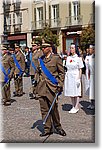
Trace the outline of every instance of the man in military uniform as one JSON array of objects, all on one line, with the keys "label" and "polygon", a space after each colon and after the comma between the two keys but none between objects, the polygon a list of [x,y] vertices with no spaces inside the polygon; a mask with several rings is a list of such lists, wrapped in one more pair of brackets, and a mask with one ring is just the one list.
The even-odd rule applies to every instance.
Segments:
[{"label": "man in military uniform", "polygon": [[1,53],[2,57],[1,55],[0,69],[0,73],[1,77],[0,78],[0,82],[2,86],[1,85],[2,95],[2,99],[3,105],[8,106],[6,105],[11,105],[11,100],[10,85],[10,81],[13,76],[15,68],[15,65],[13,59],[8,53],[8,52],[7,48],[3,46],[2,48],[1,46]]},{"label": "man in military uniform", "polygon": [[32,50],[30,54],[30,69],[31,83],[32,85],[31,90],[29,94],[29,98],[31,99],[36,98],[36,93],[35,80],[35,76],[36,68],[38,65],[38,58],[42,56],[43,54],[41,50],[40,51],[40,46],[35,43],[34,42],[33,40],[32,45]]},{"label": "man in military uniform", "polygon": [[[52,53],[52,48],[50,44],[46,43],[42,44],[42,50],[44,55],[41,58],[45,66],[52,75],[57,81],[58,82],[57,85],[53,83],[43,70],[41,64],[40,64],[38,69],[39,79],[37,90],[39,97],[40,106],[41,110],[42,117],[43,121],[45,117],[46,116],[53,101],[56,93],[62,92],[64,80],[64,69],[63,67],[61,57],[60,59],[59,55],[55,54]],[[66,134],[64,130],[63,130],[60,122],[60,118],[58,110],[58,104],[59,103],[55,102],[51,112],[49,115],[49,116],[45,123],[44,128],[44,133],[40,134],[41,137],[49,135],[53,133],[52,127],[54,126],[55,130],[57,133],[58,134],[63,135],[61,136],[66,136]]]},{"label": "man in military uniform", "polygon": [[14,57],[15,67],[14,77],[15,91],[14,96],[18,96],[19,97],[23,95],[23,77],[22,77],[25,70],[25,58],[20,49],[20,46],[19,45],[15,45],[15,55],[12,56],[14,56],[13,59]]}]

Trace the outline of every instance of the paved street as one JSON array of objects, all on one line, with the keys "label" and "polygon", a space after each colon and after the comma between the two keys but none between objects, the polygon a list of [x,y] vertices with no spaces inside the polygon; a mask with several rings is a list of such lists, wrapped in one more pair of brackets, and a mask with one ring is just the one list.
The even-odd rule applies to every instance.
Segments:
[{"label": "paved street", "polygon": [[[94,136],[94,120],[95,116],[94,116],[92,111],[86,109],[86,108],[89,104],[89,100],[85,97],[81,99],[80,100],[80,111],[76,114],[69,114],[68,111],[69,111],[71,107],[71,103],[70,98],[66,97],[63,96],[63,94],[60,96],[59,101],[59,109],[61,120],[62,127],[63,127],[67,134],[67,136],[63,137],[55,133],[48,137],[40,137],[39,134],[43,131],[43,127],[41,117],[40,110],[39,101],[34,99],[30,100],[28,94],[29,96],[30,86],[30,78],[24,77],[24,90],[25,94],[21,97],[12,97],[12,105],[10,106],[3,106],[3,141],[1,142],[34,142],[32,143],[39,142],[46,142],[44,143],[51,142],[58,142],[63,143],[61,142],[73,143],[77,142],[80,143],[84,142],[93,143],[95,139]],[[14,85],[12,80],[11,87],[12,85],[11,94],[12,94],[14,90]]]}]

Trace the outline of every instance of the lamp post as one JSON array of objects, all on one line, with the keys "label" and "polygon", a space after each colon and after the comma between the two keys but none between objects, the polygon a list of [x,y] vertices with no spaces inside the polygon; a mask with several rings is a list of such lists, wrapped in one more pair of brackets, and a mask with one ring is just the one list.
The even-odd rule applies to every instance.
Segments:
[{"label": "lamp post", "polygon": [[7,34],[7,30],[6,17],[6,13],[5,4],[5,0],[3,0],[3,6],[4,20],[4,25],[3,38],[2,44],[6,46],[7,48],[9,44],[9,43],[7,39],[8,35]]}]

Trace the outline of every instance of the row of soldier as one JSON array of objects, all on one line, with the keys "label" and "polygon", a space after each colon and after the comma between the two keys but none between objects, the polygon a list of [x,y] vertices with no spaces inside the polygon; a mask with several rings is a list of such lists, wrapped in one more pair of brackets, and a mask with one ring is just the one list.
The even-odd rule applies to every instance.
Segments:
[{"label": "row of soldier", "polygon": [[[31,91],[30,96],[32,99],[34,95],[37,94],[37,98],[39,99],[41,112],[42,116],[42,119],[45,120],[44,125],[44,133],[41,133],[40,136],[46,136],[52,134],[53,134],[53,129],[59,134],[66,137],[66,133],[63,129],[60,122],[60,118],[58,110],[58,105],[57,101],[54,102],[52,109],[47,118],[46,117],[49,109],[54,99],[57,100],[57,96],[61,93],[63,89],[64,79],[65,73],[64,75],[64,70],[62,62],[62,59],[58,56],[60,55],[54,54],[52,52],[52,45],[48,43],[45,43],[41,45],[41,50],[38,44],[32,43],[32,50],[30,53],[30,73],[32,84],[32,93]],[[6,105],[11,105],[10,86],[10,82],[13,77],[14,79],[15,89],[14,96],[18,96],[19,97],[23,95],[23,79],[22,81],[24,70],[25,72],[25,59],[24,55],[20,49],[19,45],[17,45],[16,44],[14,52],[10,47],[9,50],[3,46],[2,48],[1,46],[1,59],[0,66],[1,82],[2,88],[1,86],[2,92],[2,101],[3,105],[8,106]]]}]

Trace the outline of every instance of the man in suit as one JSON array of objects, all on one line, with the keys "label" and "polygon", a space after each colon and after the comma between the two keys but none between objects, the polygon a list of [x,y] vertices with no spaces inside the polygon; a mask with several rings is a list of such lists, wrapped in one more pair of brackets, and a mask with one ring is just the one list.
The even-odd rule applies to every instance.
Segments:
[{"label": "man in suit", "polygon": [[36,69],[38,65],[38,58],[42,56],[43,53],[42,52],[40,49],[39,45],[37,45],[33,40],[32,45],[32,50],[30,54],[30,71],[31,83],[32,85],[31,90],[29,94],[29,98],[32,99],[36,98],[36,88],[34,84],[35,84],[35,75]]},{"label": "man in suit", "polygon": [[29,77],[30,64],[30,54],[29,47],[25,47],[25,71],[26,75],[25,76]]},{"label": "man in suit", "polygon": [[25,58],[20,49],[20,46],[19,45],[15,45],[15,52],[14,59],[15,65],[14,80],[15,88],[15,92],[14,96],[18,96],[19,97],[23,95],[23,73],[25,70]]},{"label": "man in suit", "polygon": [[9,55],[8,50],[6,47],[2,46],[0,49],[1,49],[1,53],[0,66],[0,79],[2,94],[2,99],[3,105],[7,106],[10,105],[11,105],[11,100],[10,85],[10,81],[12,78],[14,73],[15,67],[15,65],[12,57]]},{"label": "man in suit", "polygon": [[[62,61],[58,54],[53,54],[52,52],[52,48],[50,44],[49,43],[45,43],[43,44],[42,45],[42,50],[44,55],[41,58],[46,68],[47,68],[58,83],[57,85],[53,83],[52,82],[48,76],[46,76],[46,75],[42,69],[40,62],[39,64],[37,76],[39,73],[39,80],[37,88],[37,90],[39,97],[40,107],[43,121],[47,114],[50,107],[55,97],[55,93],[57,93],[62,92],[64,80],[64,69],[62,63]],[[49,135],[53,133],[53,131],[52,127],[54,126],[55,130],[57,133],[58,134],[63,135],[61,136],[66,136],[66,134],[64,130],[63,130],[60,122],[60,118],[58,110],[58,104],[56,101],[49,116],[44,126],[44,133],[41,133],[40,135],[41,137]]]}]

